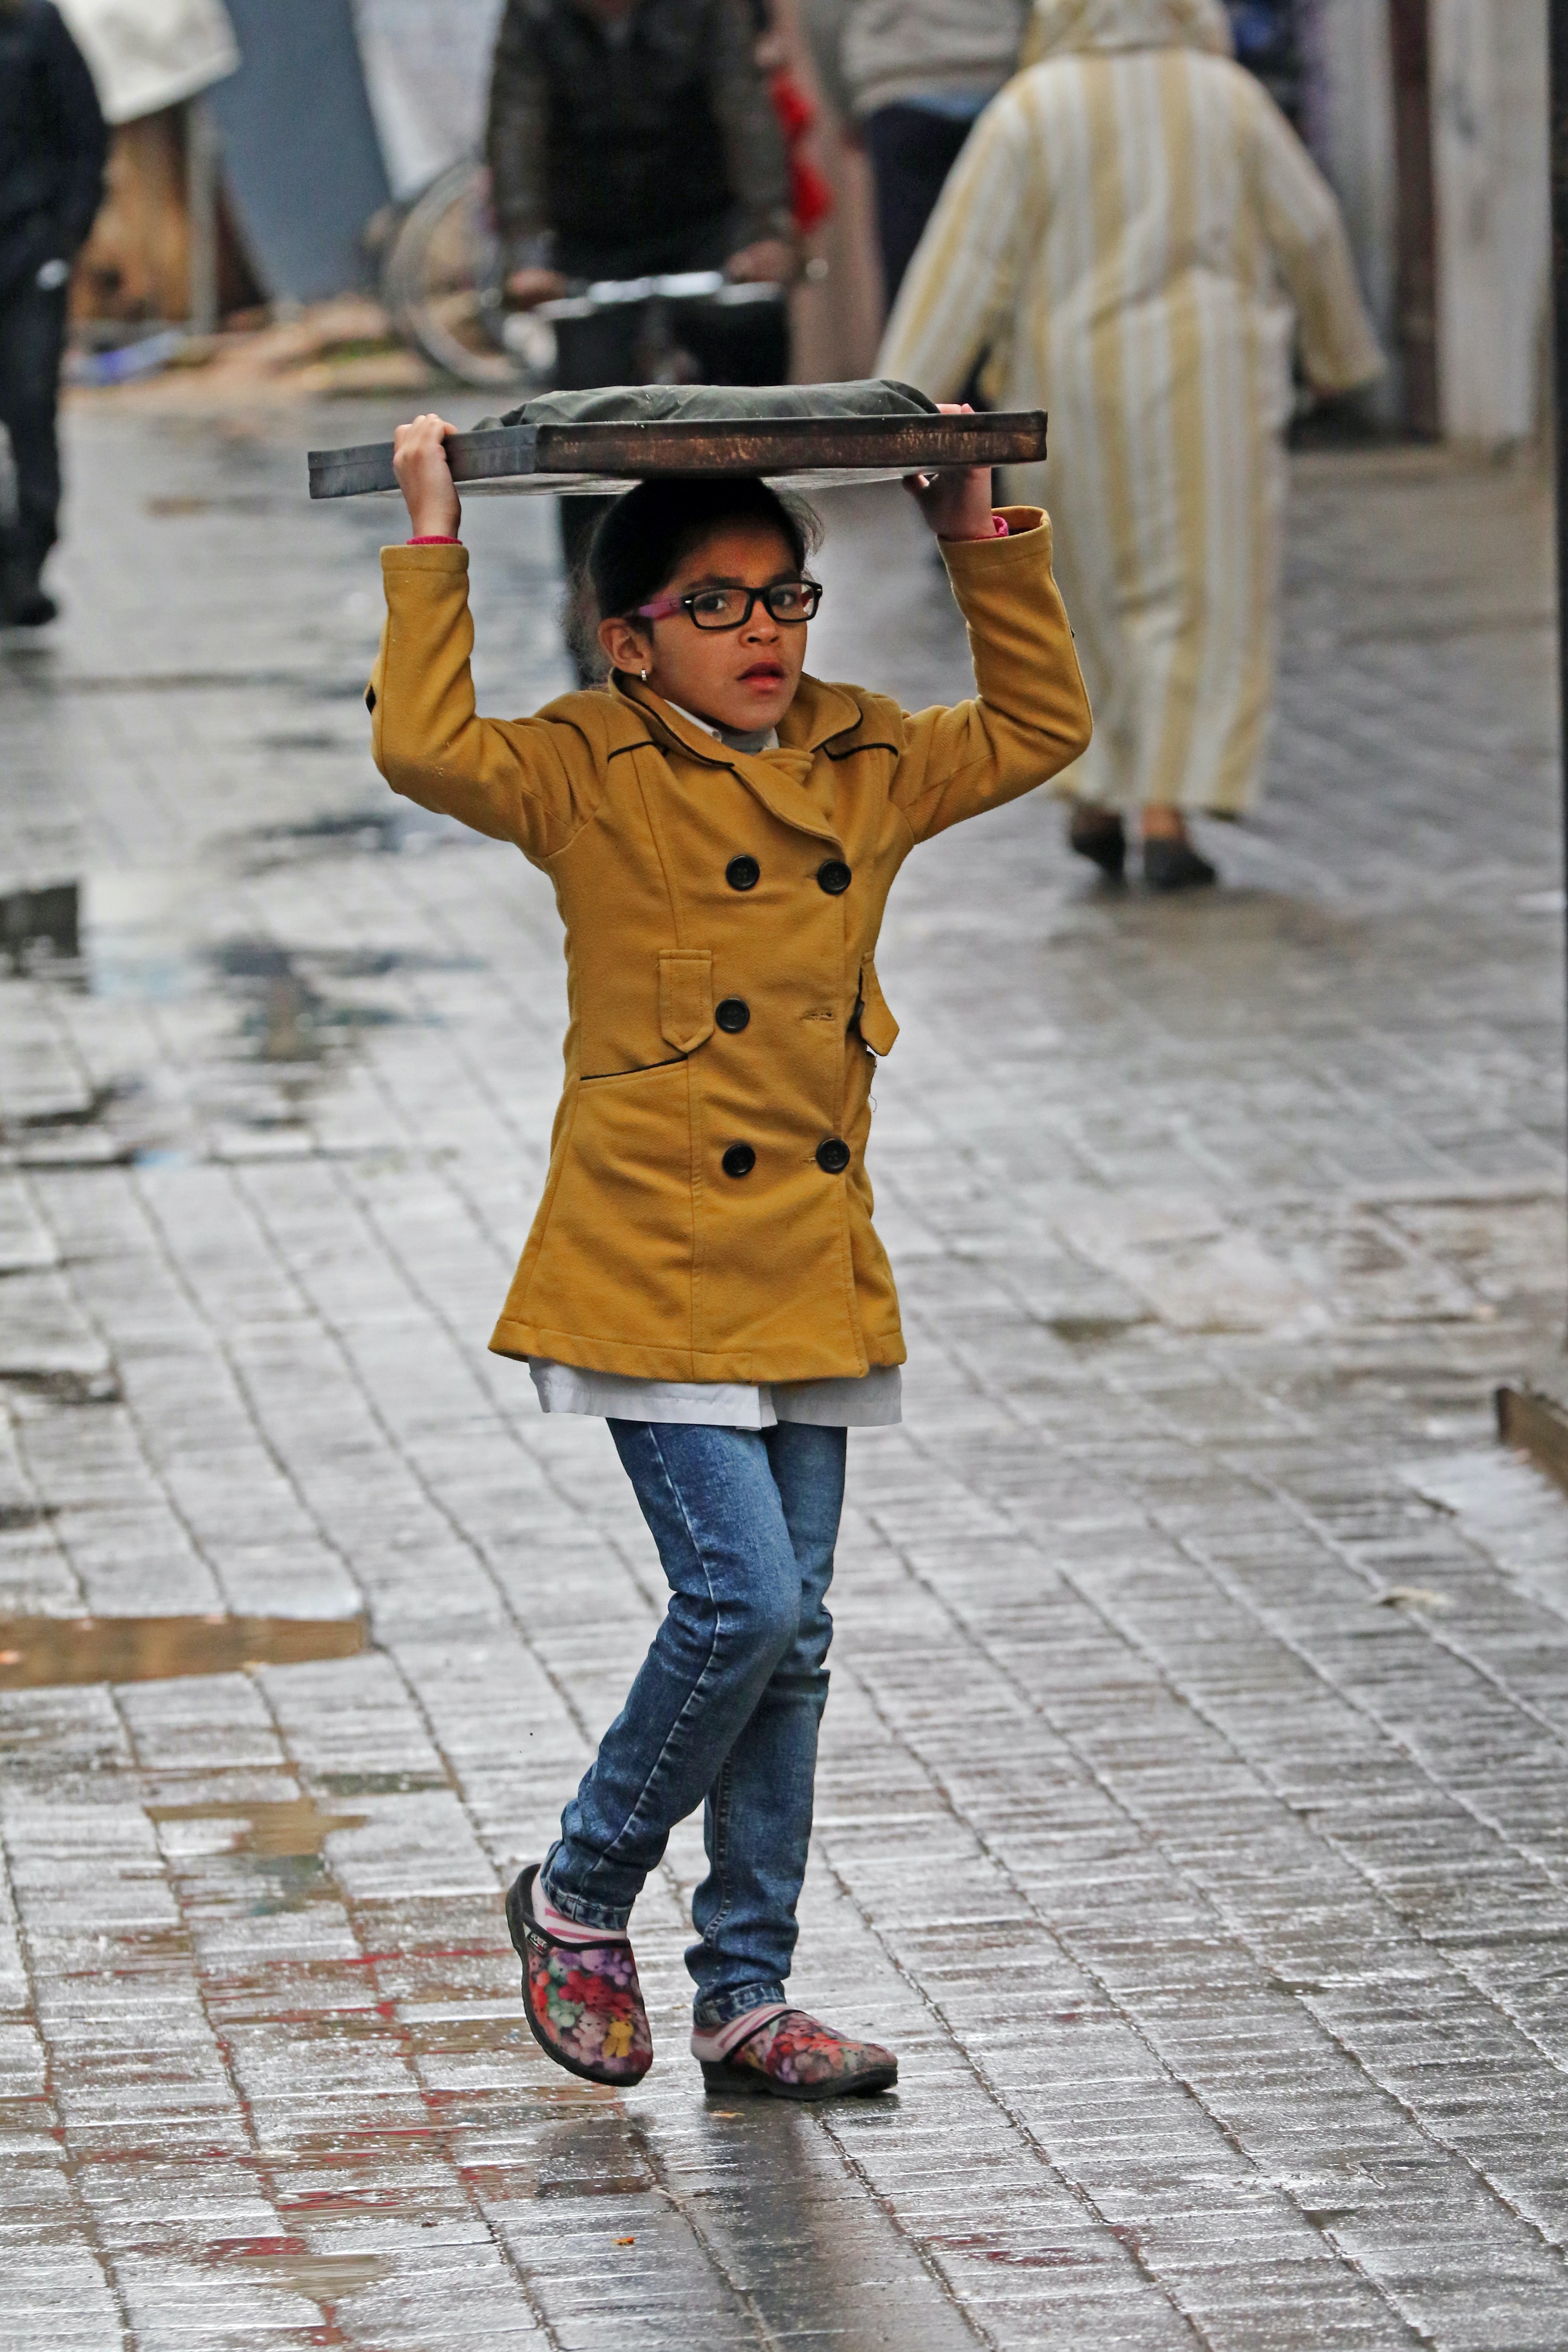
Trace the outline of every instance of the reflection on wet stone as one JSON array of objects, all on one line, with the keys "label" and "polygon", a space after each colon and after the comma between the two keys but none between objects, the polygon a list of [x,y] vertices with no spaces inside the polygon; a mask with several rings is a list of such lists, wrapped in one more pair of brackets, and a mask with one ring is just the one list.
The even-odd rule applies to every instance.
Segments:
[{"label": "reflection on wet stone", "polygon": [[[333,1832],[363,1827],[366,1815],[327,1811],[309,1793],[283,1800],[222,1800],[149,1803],[143,1810],[162,1832],[171,1870],[190,1885],[187,1900],[195,1909],[226,1903],[226,1889],[213,1883],[208,1865],[248,1882],[240,1907],[249,1917],[268,1918],[333,1903],[340,1898],[324,1859],[325,1842]],[[385,2029],[368,2017],[359,2021],[363,2032],[378,2034]],[[216,1845],[202,1833],[201,1824],[220,1824]],[[324,2020],[323,2029],[333,2032],[339,2021]]]},{"label": "reflection on wet stone", "polygon": [[[294,823],[258,828],[246,838],[253,845],[250,861],[264,867],[285,857],[363,854],[399,856],[435,848],[471,845],[474,837],[454,820],[405,801],[387,806],[373,803],[340,812],[327,813]],[[269,749],[325,749],[335,738],[302,737],[272,739]]]},{"label": "reflection on wet stone", "polygon": [[0,896],[0,946],[16,974],[26,971],[40,949],[58,958],[74,960],[79,955],[79,885],[74,881],[40,888],[15,890]]},{"label": "reflection on wet stone", "polygon": [[389,1007],[331,1001],[304,975],[302,963],[323,976],[346,981],[383,978],[399,970],[405,961],[395,952],[301,956],[268,940],[241,939],[224,943],[209,951],[211,967],[249,998],[252,1008],[243,1026],[259,1059],[282,1065],[321,1062],[335,1039],[352,1035],[355,1031],[395,1024],[404,1016]]},{"label": "reflection on wet stone", "polygon": [[[241,2271],[262,2284],[289,2290],[318,2304],[330,2323],[337,2302],[383,2278],[390,2266],[384,2258],[370,2254],[321,2254],[310,2252],[303,2239],[281,2239],[213,2247],[209,2258],[216,2264]],[[330,2343],[337,2334],[320,2336],[317,2340]]]},{"label": "reflection on wet stone", "polygon": [[117,1102],[132,1090],[119,1083],[96,1087],[82,1102],[0,1119],[0,1132],[24,1137],[39,1135],[54,1130],[79,1129],[100,1121]]},{"label": "reflection on wet stone", "polygon": [[[369,1636],[365,1617],[342,1620],[219,1615],[204,1616],[98,1616],[88,1618],[0,1615],[0,1690],[100,1683],[124,1683],[229,1673],[249,1664],[288,1664],[356,1655],[365,1649]],[[30,1525],[41,1513],[18,1517],[13,1524]]]},{"label": "reflection on wet stone", "polygon": [[[55,1514],[53,1506],[37,1505],[0,1504],[0,1533],[22,1531],[47,1523]],[[0,1620],[0,1644],[4,1640],[4,1620]]]},{"label": "reflection on wet stone", "polygon": [[45,1403],[67,1408],[116,1405],[123,1401],[118,1377],[110,1370],[85,1370],[71,1369],[32,1369],[16,1366],[0,1367],[0,1384],[19,1398],[35,1398]]},{"label": "reflection on wet stone", "polygon": [[[700,1822],[681,1825],[635,1920],[658,2059],[632,2098],[560,2075],[528,2036],[498,1890],[532,1857],[643,1650],[662,1591],[645,1530],[593,1423],[538,1421],[525,1375],[482,1345],[541,1184],[560,1068],[561,948],[548,887],[514,856],[383,795],[363,743],[380,517],[303,513],[297,451],[81,410],[70,420],[78,521],[59,561],[68,612],[53,654],[0,648],[4,893],[80,876],[77,940],[28,895],[0,944],[0,1540],[13,1618],[176,1611],[197,1646],[0,1691],[6,1902],[0,1923],[0,2174],[9,2200],[0,2319],[5,2352],[563,2347],[563,2352],[975,2352],[1436,2347],[1552,2352],[1568,2337],[1563,2200],[1565,1507],[1492,1439],[1489,1390],[1559,1348],[1562,1311],[1561,1008],[1548,632],[1422,645],[1461,554],[1468,602],[1549,609],[1542,476],[1411,452],[1298,470],[1277,786],[1257,822],[1221,838],[1229,888],[1203,908],[1106,898],[1075,871],[1043,799],[958,829],[906,870],[883,942],[906,1038],[881,1082],[873,1172],[912,1332],[904,1428],[856,1438],[814,1847],[792,1991],[900,2049],[904,2087],[880,2108],[809,2114],[706,2101],[686,2048],[689,1893],[703,1871]],[[969,690],[962,623],[899,492],[830,512],[831,621],[812,666],[927,703]],[[531,709],[556,692],[552,517],[479,507],[470,520],[485,708]],[[377,1645],[243,1670],[223,1595],[278,1617],[374,1609]],[[244,570],[244,644],[231,592],[194,559],[221,544]],[[146,497],[212,502],[208,520],[146,522]]]}]

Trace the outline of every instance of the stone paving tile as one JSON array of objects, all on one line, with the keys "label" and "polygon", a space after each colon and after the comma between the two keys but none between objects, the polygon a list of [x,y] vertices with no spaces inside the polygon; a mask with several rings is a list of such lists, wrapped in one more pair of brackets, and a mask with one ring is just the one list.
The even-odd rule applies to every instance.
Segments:
[{"label": "stone paving tile", "polygon": [[[836,1603],[838,1633],[797,1978],[803,1997],[900,2050],[897,2099],[818,2115],[705,2104],[683,2050],[696,1825],[682,1825],[637,1921],[659,2063],[624,2100],[555,2074],[527,2035],[497,1889],[543,1843],[660,1607],[658,1562],[595,1425],[541,1420],[525,1376],[482,1349],[543,1169],[563,993],[549,887],[509,853],[390,801],[367,764],[360,703],[390,509],[309,509],[297,446],[274,423],[172,429],[97,406],[76,417],[68,620],[54,646],[0,646],[6,888],[81,879],[83,961],[0,979],[0,1609],[371,1617],[373,1647],[350,1658],[0,1700],[0,2226],[7,2346],[428,2347],[488,2339],[558,2347],[1557,2347],[1568,2331],[1563,1994],[1568,1918],[1568,1519],[1561,1497],[1490,1443],[1489,1393],[1562,1339],[1562,1029],[1545,499],[1539,473],[1401,454],[1299,463],[1272,796],[1256,824],[1215,833],[1227,890],[1172,907],[1084,884],[1049,807],[1026,803],[911,860],[879,959],[905,1034],[879,1081],[874,1175],[912,1340],[903,1427],[857,1439]],[[835,496],[816,666],[926,700],[963,690],[963,634],[910,516],[883,492]],[[473,513],[481,697],[521,709],[562,685],[549,516],[517,505]],[[308,437],[367,438],[385,419],[336,410]]]}]

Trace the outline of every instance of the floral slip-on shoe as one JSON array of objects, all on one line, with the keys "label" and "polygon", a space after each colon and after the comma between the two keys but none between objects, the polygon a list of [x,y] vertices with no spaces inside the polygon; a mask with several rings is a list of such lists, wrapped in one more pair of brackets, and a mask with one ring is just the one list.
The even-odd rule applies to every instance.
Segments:
[{"label": "floral slip-on shoe", "polygon": [[815,2101],[880,2092],[897,2084],[899,2064],[893,2053],[881,2046],[844,2037],[798,2009],[767,2010],[757,2028],[731,2047],[722,2058],[700,2062],[707,2091],[763,2095],[798,2101]]},{"label": "floral slip-on shoe", "polygon": [[630,1943],[624,1937],[580,1944],[563,1941],[539,1926],[531,1899],[539,1865],[531,1865],[520,1875],[506,1895],[506,1915],[511,1940],[522,1961],[522,1995],[527,2021],[537,2042],[556,2063],[581,2078],[615,2087],[631,2087],[647,2072],[653,2058],[651,2036]]}]

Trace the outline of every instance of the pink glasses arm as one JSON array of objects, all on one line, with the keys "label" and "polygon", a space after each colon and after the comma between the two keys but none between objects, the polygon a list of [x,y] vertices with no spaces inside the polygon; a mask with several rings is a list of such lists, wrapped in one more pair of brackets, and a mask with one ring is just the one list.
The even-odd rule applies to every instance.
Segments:
[{"label": "pink glasses arm", "polygon": [[670,616],[682,608],[683,598],[669,595],[635,609],[634,616],[653,620]]}]

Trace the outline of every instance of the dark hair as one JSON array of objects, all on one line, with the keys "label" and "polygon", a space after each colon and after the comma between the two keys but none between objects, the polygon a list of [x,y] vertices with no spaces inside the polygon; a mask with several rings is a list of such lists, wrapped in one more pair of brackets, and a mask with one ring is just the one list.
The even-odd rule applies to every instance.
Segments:
[{"label": "dark hair", "polygon": [[600,620],[628,614],[663,590],[685,557],[713,532],[733,522],[753,523],[775,530],[789,546],[791,563],[801,568],[824,536],[819,520],[804,499],[779,494],[756,478],[685,478],[646,480],[616,499],[597,523],[586,562]]}]

